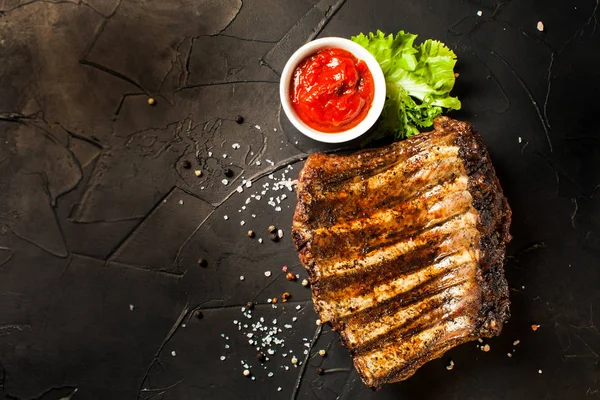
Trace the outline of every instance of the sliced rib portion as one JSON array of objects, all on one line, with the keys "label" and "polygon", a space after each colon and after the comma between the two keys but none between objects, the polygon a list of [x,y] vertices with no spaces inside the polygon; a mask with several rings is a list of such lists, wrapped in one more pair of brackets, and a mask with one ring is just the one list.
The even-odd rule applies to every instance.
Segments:
[{"label": "sliced rib portion", "polygon": [[298,202],[293,223],[293,236],[301,261],[308,272],[312,287],[314,305],[323,322],[330,322],[352,354],[355,366],[365,383],[372,387],[408,378],[423,364],[442,355],[452,347],[478,338],[498,335],[509,314],[508,289],[503,270],[506,243],[510,240],[509,229],[511,213],[482,140],[467,123],[441,117],[435,120],[435,129],[383,148],[362,151],[348,155],[313,154],[307,160],[298,180]]}]

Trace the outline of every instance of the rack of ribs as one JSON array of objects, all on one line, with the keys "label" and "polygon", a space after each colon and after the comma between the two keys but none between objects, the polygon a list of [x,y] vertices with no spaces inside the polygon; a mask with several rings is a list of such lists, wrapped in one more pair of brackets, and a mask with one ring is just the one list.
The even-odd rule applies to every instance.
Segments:
[{"label": "rack of ribs", "polygon": [[352,355],[355,367],[366,385],[377,388],[383,384],[408,379],[422,365],[460,344],[480,338],[497,336],[509,315],[508,288],[503,269],[506,242],[510,241],[509,229],[511,212],[481,138],[467,123],[440,116],[435,122],[433,130],[381,148],[364,150],[349,155],[328,155],[317,153],[308,157],[298,179],[297,197],[298,202],[293,221],[293,238],[301,261],[308,273],[313,293],[314,306],[322,321],[331,323]]}]

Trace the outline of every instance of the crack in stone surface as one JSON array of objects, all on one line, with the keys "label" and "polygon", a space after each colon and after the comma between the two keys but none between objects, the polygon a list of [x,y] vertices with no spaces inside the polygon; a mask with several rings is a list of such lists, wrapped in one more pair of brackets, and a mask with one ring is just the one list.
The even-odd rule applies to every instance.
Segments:
[{"label": "crack in stone surface", "polygon": [[144,385],[147,379],[151,369],[154,364],[158,359],[162,351],[169,341],[175,334],[180,327],[182,322],[188,313],[189,311],[189,303],[186,303],[181,312],[179,316],[175,321],[175,322],[156,352],[151,364],[147,368],[146,372],[141,381],[140,386],[138,393],[138,397],[141,397],[140,393],[141,394],[144,388]]},{"label": "crack in stone surface", "polygon": [[310,352],[318,339],[322,331],[322,325],[319,325],[316,329],[312,339],[308,348],[308,353],[305,355],[303,365],[302,365],[297,377],[296,382],[292,391],[291,400],[296,400],[299,392],[300,386],[302,382],[308,363],[309,358],[310,356]]},{"label": "crack in stone surface", "polygon": [[333,16],[342,6],[346,0],[321,0],[304,15],[295,26],[290,29],[282,39],[269,51],[265,55],[262,60],[274,71],[279,75],[283,69],[285,63],[295,50],[305,43],[315,38],[322,30]]},{"label": "crack in stone surface", "polygon": [[496,51],[490,50],[491,54],[499,59],[511,72],[515,77],[523,89],[526,93],[537,114],[545,134],[550,151],[551,153],[553,150],[552,142],[551,140],[549,130],[544,117],[536,101],[527,85],[520,76],[501,55],[499,55]]}]

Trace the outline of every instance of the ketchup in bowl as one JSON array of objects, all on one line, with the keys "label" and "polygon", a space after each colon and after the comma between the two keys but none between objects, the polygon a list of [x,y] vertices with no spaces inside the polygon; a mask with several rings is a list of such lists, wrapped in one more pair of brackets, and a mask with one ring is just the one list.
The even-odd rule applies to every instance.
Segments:
[{"label": "ketchup in bowl", "polygon": [[327,48],[320,51],[302,61],[294,71],[290,84],[290,97],[293,108],[300,120],[313,129],[327,133],[339,133],[355,127],[366,117],[373,102],[374,94],[374,86],[373,77],[365,62],[356,58],[351,52],[337,48]]}]

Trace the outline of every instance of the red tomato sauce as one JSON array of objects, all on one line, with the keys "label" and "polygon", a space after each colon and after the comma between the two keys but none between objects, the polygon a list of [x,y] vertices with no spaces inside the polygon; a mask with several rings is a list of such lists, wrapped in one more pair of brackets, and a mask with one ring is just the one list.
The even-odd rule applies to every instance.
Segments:
[{"label": "red tomato sauce", "polygon": [[321,50],[304,60],[294,71],[290,87],[290,95],[293,108],[300,119],[311,128],[325,133],[337,133],[345,131],[359,124],[366,116],[372,104],[374,96],[374,84],[372,75],[364,61],[357,59],[354,55],[347,51],[335,48]]}]

